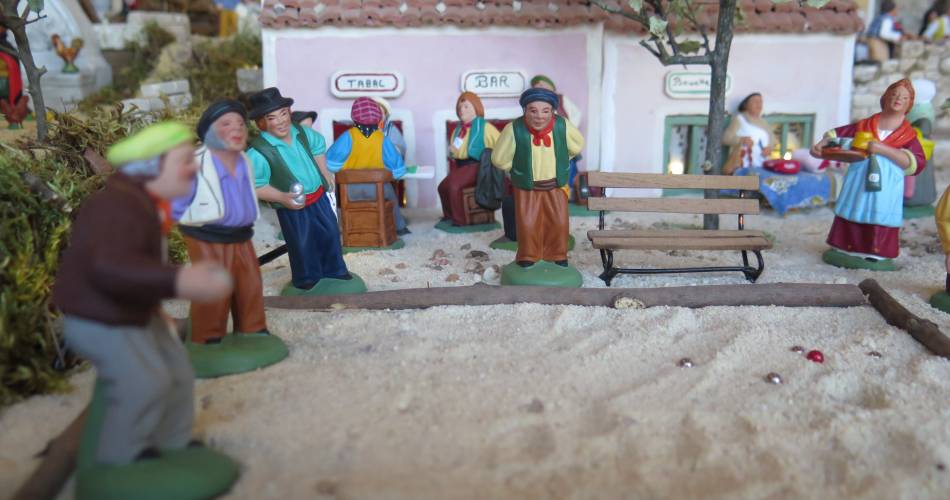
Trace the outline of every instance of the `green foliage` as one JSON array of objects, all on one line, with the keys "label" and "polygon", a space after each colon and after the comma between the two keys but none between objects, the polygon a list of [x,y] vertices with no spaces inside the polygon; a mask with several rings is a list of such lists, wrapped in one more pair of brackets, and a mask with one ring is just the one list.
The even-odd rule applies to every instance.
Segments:
[{"label": "green foliage", "polygon": [[35,160],[23,153],[5,147],[0,153],[0,407],[32,394],[62,391],[69,387],[63,369],[68,363],[62,352],[56,317],[50,307],[50,295],[61,250],[68,237],[71,209],[101,184],[101,178],[87,176],[79,172],[62,168],[48,160]]},{"label": "green foliage", "polygon": [[[93,109],[87,116],[73,113],[53,113],[50,123],[50,140],[46,144],[28,140],[20,144],[21,150],[0,144],[0,383],[0,406],[7,405],[29,395],[68,390],[67,370],[76,363],[63,354],[57,314],[50,304],[52,287],[61,252],[67,243],[72,216],[86,198],[102,186],[108,174],[95,174],[82,155],[89,149],[101,155],[114,143],[155,120],[178,119],[192,127],[198,116],[196,110],[174,115],[170,112],[150,113],[126,110],[120,105]],[[169,239],[169,260],[178,263],[187,261],[187,253],[181,236],[175,230]]]},{"label": "green foliage", "polygon": [[261,39],[256,35],[245,31],[225,39],[207,39],[194,44],[193,60],[188,66],[188,77],[193,97],[196,102],[209,102],[222,97],[235,97],[241,94],[237,86],[236,72],[238,68],[259,67],[262,63],[262,52]]}]

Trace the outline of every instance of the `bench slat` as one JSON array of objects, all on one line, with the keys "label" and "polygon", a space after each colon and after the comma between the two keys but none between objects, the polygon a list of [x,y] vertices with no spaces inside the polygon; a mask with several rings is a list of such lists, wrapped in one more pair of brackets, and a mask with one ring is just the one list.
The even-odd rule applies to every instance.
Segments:
[{"label": "bench slat", "polygon": [[600,249],[674,250],[678,249],[689,250],[760,250],[772,248],[771,242],[763,237],[753,236],[751,237],[729,237],[721,238],[709,237],[687,238],[619,238],[599,237],[592,240],[593,248]]},{"label": "bench slat", "polygon": [[588,209],[593,210],[602,210],[626,212],[680,213],[697,214],[745,214],[754,215],[759,213],[759,201],[754,199],[703,199],[681,198],[616,198],[590,197],[588,201]]},{"label": "bench slat", "polygon": [[682,189],[737,189],[755,191],[759,190],[759,176],[704,175],[698,175],[682,174],[678,175],[666,174],[636,173],[617,173],[589,172],[588,177],[588,185],[595,187],[640,188]]},{"label": "bench slat", "polygon": [[684,238],[709,237],[765,237],[765,232],[754,230],[716,230],[694,229],[684,229],[666,230],[658,229],[636,230],[606,230],[588,230],[588,239],[601,238]]}]

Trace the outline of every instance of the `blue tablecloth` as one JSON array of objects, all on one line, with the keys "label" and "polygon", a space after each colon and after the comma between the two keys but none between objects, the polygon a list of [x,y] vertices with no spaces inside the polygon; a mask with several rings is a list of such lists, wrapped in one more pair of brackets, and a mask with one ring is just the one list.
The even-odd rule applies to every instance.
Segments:
[{"label": "blue tablecloth", "polygon": [[760,167],[742,168],[735,171],[734,175],[758,175],[760,179],[760,192],[778,214],[784,215],[789,209],[813,207],[827,205],[831,197],[832,184],[830,178],[824,173],[811,173],[803,171],[793,175],[776,173]]}]

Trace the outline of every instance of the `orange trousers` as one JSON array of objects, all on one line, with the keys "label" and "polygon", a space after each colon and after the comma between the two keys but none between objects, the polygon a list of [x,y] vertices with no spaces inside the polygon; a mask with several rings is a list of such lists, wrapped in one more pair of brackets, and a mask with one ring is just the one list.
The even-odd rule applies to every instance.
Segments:
[{"label": "orange trousers", "polygon": [[210,339],[223,337],[227,332],[229,313],[233,318],[234,333],[257,333],[266,329],[262,281],[256,254],[250,240],[240,243],[212,243],[185,236],[184,239],[191,262],[210,260],[217,262],[224,266],[231,275],[234,282],[234,288],[231,295],[217,301],[205,303],[191,302],[191,342],[204,343]]},{"label": "orange trousers", "polygon": [[568,199],[564,190],[556,187],[552,181],[550,189],[545,182],[546,189],[523,190],[514,186],[515,217],[518,248],[516,261],[527,261],[534,262],[545,260],[551,263],[567,259],[569,227]]}]

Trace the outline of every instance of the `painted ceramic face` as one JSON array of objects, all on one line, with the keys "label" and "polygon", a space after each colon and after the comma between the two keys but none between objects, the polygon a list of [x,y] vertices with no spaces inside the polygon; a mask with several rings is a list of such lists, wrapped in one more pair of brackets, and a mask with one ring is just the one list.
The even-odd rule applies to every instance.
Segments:
[{"label": "painted ceramic face", "polygon": [[889,111],[898,112],[906,114],[910,103],[910,95],[906,88],[898,87],[897,89],[889,94],[885,100],[885,108]]},{"label": "painted ceramic face", "polygon": [[191,191],[191,184],[198,167],[195,157],[195,150],[193,144],[185,143],[172,149],[165,154],[159,175],[147,183],[148,190],[154,195],[167,200],[189,195]]},{"label": "painted ceramic face", "polygon": [[476,112],[474,106],[467,100],[463,100],[459,106],[459,118],[465,123],[470,123],[476,116]]},{"label": "painted ceramic face", "polygon": [[539,81],[532,86],[532,88],[541,88],[546,89],[551,91],[555,91],[555,88],[553,87],[545,81],[541,80],[543,81]]},{"label": "painted ceramic face", "polygon": [[746,106],[746,111],[749,115],[757,117],[761,115],[763,108],[763,100],[761,96],[757,95],[752,97],[747,101]]},{"label": "painted ceramic face", "polygon": [[265,115],[266,127],[266,131],[280,139],[284,139],[289,136],[291,128],[291,111],[288,106]]},{"label": "painted ceramic face", "polygon": [[549,124],[553,117],[553,107],[548,103],[537,101],[528,104],[525,110],[525,120],[530,127],[535,130],[542,130]]},{"label": "painted ceramic face", "polygon": [[242,151],[246,148],[247,138],[247,127],[242,116],[235,112],[230,112],[220,117],[214,124],[216,135],[226,143],[230,151]]}]

